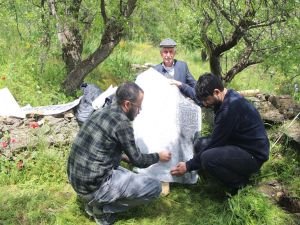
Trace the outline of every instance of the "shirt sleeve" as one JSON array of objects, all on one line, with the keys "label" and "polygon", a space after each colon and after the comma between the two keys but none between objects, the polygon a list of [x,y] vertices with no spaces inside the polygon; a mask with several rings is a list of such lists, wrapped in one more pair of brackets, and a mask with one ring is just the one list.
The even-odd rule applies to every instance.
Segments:
[{"label": "shirt sleeve", "polygon": [[198,100],[196,98],[195,91],[196,81],[190,72],[188,68],[187,64],[185,64],[185,81],[180,87],[180,91],[186,96],[192,99],[198,104],[199,104]]},{"label": "shirt sleeve", "polygon": [[116,135],[121,147],[124,152],[129,158],[132,164],[140,168],[145,168],[159,161],[159,157],[158,153],[145,154],[141,153],[139,149],[136,145],[134,136],[133,129],[129,121],[121,121],[116,131]]}]

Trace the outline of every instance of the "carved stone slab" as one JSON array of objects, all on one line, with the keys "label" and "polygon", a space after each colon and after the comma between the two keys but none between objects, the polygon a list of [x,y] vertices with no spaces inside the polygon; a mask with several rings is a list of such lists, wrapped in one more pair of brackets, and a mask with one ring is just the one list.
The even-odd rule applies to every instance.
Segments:
[{"label": "carved stone slab", "polygon": [[201,108],[195,104],[192,100],[184,97],[176,86],[169,84],[169,80],[154,69],[150,68],[137,77],[136,82],[144,91],[144,98],[142,110],[133,123],[135,134],[136,142],[141,151],[145,153],[151,153],[160,151],[164,149],[170,150],[172,154],[172,158],[169,162],[165,163],[160,162],[145,169],[137,169],[138,172],[154,177],[165,182],[192,183],[196,183],[197,179],[197,172],[188,173],[181,177],[171,176],[170,169],[181,161],[186,161],[193,157],[193,147],[192,140],[195,132],[201,130]]}]

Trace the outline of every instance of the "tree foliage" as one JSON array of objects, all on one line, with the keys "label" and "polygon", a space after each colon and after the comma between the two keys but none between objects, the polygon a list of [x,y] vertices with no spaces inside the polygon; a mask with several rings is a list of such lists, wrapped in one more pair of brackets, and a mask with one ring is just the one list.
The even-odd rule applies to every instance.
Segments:
[{"label": "tree foliage", "polygon": [[[47,59],[51,57],[61,61],[65,64],[65,70],[60,71],[64,79],[60,81],[67,92],[73,91],[82,83],[83,79],[109,56],[122,38],[135,41],[150,42],[157,46],[160,40],[167,37],[175,39],[180,47],[185,46],[194,51],[202,50],[202,58],[209,60],[210,68],[212,72],[229,82],[241,71],[252,65],[260,63],[268,70],[272,68],[287,75],[291,74],[291,79],[299,74],[299,17],[299,0],[282,1],[274,0],[259,0],[255,1],[245,0],[167,0],[163,2],[155,0],[120,0],[116,1],[100,0],[91,1],[83,0],[12,0],[1,2],[2,11],[0,10],[2,20],[7,22],[2,24],[5,31],[1,35],[7,42],[2,41],[1,46],[9,47],[14,42],[9,36],[17,37],[26,45],[30,46],[39,61],[41,75],[46,69]],[[7,61],[6,57],[1,57],[1,62]]]},{"label": "tree foliage", "polygon": [[150,42],[157,46],[162,39],[169,37],[171,37],[176,40],[179,35],[178,24],[182,23],[182,5],[180,1],[172,0],[166,0],[162,3],[161,1],[154,0],[147,0],[141,1],[141,0],[137,2],[137,6],[130,24],[130,29],[127,38],[131,40],[146,42]]},{"label": "tree foliage", "polygon": [[210,65],[211,71],[215,74],[223,78],[226,82],[230,82],[239,72],[252,65],[261,63],[268,57],[279,54],[286,49],[286,43],[292,41],[291,37],[295,31],[289,21],[299,17],[298,1],[276,1],[260,0],[256,1],[246,0],[242,1],[236,0],[229,0],[225,1],[217,0],[189,0],[184,2],[190,8],[194,15],[194,19],[193,24],[198,24],[200,40],[206,51]]}]

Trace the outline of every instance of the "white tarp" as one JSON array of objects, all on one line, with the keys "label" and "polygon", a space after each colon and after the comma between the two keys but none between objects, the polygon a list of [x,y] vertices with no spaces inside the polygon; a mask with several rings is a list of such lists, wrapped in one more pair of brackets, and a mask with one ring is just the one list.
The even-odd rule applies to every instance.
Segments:
[{"label": "white tarp", "polygon": [[8,88],[2,88],[4,89],[0,89],[0,116],[7,116],[7,117],[11,116],[21,118],[25,118],[25,114],[20,107],[11,93]]},{"label": "white tarp", "polygon": [[106,90],[106,91],[100,94],[92,103],[93,108],[96,110],[100,108],[104,105],[105,101],[106,98],[114,94],[115,94],[115,93],[117,89],[117,87],[113,87],[111,84]]},{"label": "white tarp", "polygon": [[[82,96],[69,103],[53,105],[40,106],[32,107],[31,105],[27,105],[21,108],[7,87],[2,89],[0,89],[0,116],[12,117],[25,118],[27,114],[48,115],[53,115],[62,113],[67,111],[77,106],[81,100]],[[107,90],[99,95],[92,103],[93,109],[99,109],[104,103],[106,98],[114,94],[117,88],[111,85]]]},{"label": "white tarp", "polygon": [[[75,107],[79,104],[82,97],[82,96],[69,103],[55,105],[41,106],[34,107],[28,106],[23,107],[22,109],[25,114],[29,114],[48,115],[53,115],[62,113],[67,111]],[[117,87],[113,87],[112,84],[107,90],[99,95],[92,103],[92,105],[94,109],[98,109],[104,104],[105,100],[105,98],[115,93]]]},{"label": "white tarp", "polygon": [[22,107],[20,107],[7,87],[2,89],[0,89],[0,116],[12,117],[25,118],[27,114],[49,115],[53,115],[62,113],[67,111],[73,108],[79,104],[81,97],[73,101],[68,103],[55,105],[41,106],[33,107],[29,105]]},{"label": "white tarp", "polygon": [[187,173],[181,177],[175,177],[170,174],[170,169],[175,166],[178,162],[189,160],[193,155],[193,146],[192,142],[193,136],[196,131],[200,131],[201,127],[201,108],[195,104],[192,100],[184,97],[176,86],[170,85],[168,79],[154,69],[150,68],[137,77],[136,82],[144,91],[144,98],[142,106],[142,110],[133,122],[133,126],[137,145],[143,153],[151,153],[160,151],[164,149],[170,150],[172,154],[172,159],[168,162],[158,163],[144,169],[140,169],[136,168],[137,172],[149,175],[165,182],[192,183],[196,183],[197,179],[197,172]]},{"label": "white tarp", "polygon": [[78,105],[82,96],[77,99],[71,102],[63,104],[54,105],[42,106],[32,107],[29,105],[21,108],[26,115],[28,114],[47,115],[53,115],[62,113],[67,111],[73,108]]}]

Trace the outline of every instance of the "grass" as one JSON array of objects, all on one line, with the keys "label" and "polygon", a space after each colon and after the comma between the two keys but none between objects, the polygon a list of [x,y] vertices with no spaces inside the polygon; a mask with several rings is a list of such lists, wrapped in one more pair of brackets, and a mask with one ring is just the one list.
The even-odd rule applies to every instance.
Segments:
[{"label": "grass", "polygon": [[[76,195],[67,181],[66,170],[66,162],[69,150],[69,146],[58,148],[44,146],[37,149],[28,149],[18,153],[15,160],[5,160],[1,157],[0,186],[0,225],[9,225],[54,224],[58,225],[79,224],[96,224],[84,214],[81,203],[77,200]],[[123,225],[135,224],[148,225],[152,224],[163,225],[180,224],[184,225],[203,224],[242,224],[264,224],[268,225],[297,224],[293,217],[275,204],[262,194],[258,192],[256,183],[263,179],[255,176],[253,184],[248,186],[233,197],[228,198],[223,193],[227,190],[210,177],[201,177],[197,184],[193,185],[171,184],[171,192],[168,196],[159,198],[148,205],[135,208],[119,215],[117,224]],[[283,150],[278,150],[272,154],[272,159],[263,167],[262,176],[266,180],[280,177],[284,180],[289,180],[293,177],[299,180],[291,171],[299,166],[296,162],[292,164],[287,162],[288,158],[276,156]],[[15,165],[19,159],[23,160],[25,166],[21,169]],[[273,170],[272,177],[268,175]],[[274,174],[274,167],[277,169]]]}]

